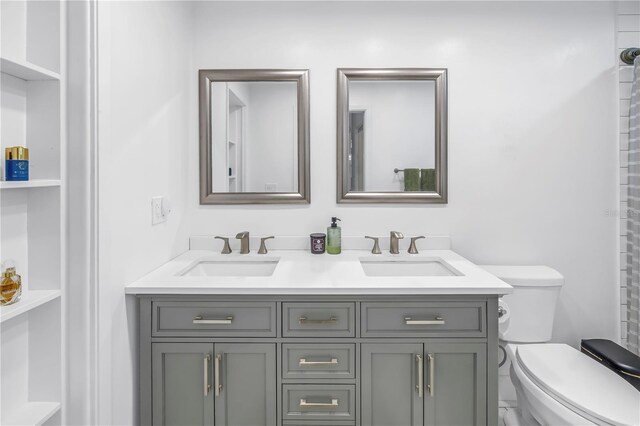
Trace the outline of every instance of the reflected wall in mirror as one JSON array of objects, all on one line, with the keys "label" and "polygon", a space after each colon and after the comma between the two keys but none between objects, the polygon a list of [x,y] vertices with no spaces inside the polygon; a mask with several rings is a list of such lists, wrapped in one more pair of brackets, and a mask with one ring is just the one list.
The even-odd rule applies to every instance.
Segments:
[{"label": "reflected wall in mirror", "polygon": [[200,184],[201,204],[309,203],[309,139],[308,70],[200,70]]},{"label": "reflected wall in mirror", "polygon": [[446,107],[446,69],[339,69],[338,77],[338,203],[368,203],[375,202],[398,203],[446,203]]}]

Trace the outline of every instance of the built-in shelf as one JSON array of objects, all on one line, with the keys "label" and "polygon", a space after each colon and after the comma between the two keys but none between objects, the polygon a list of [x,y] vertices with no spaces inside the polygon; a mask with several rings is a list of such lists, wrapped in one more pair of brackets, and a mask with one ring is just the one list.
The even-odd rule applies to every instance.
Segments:
[{"label": "built-in shelf", "polygon": [[0,154],[9,146],[27,146],[32,156],[31,181],[0,181],[0,240],[3,256],[0,261],[12,260],[25,281],[21,299],[13,305],[0,306],[0,346],[2,350],[0,364],[0,425],[60,425],[68,423],[66,406],[67,390],[66,314],[67,232],[66,191],[67,123],[66,90],[67,2],[61,0],[41,1],[20,0],[11,2],[0,0],[2,50],[0,56],[2,144]]},{"label": "built-in shelf", "polygon": [[43,424],[50,418],[60,410],[61,406],[60,402],[28,402],[19,409],[3,422],[8,425],[23,425],[38,426]]},{"label": "built-in shelf", "polygon": [[12,305],[4,306],[0,307],[0,323],[16,317],[42,305],[58,298],[61,296],[61,290],[34,290],[30,291],[23,292],[21,299],[16,303]]},{"label": "built-in shelf", "polygon": [[0,57],[0,72],[11,75],[24,80],[60,80],[60,74],[39,66],[25,61],[21,61]]},{"label": "built-in shelf", "polygon": [[21,181],[0,181],[0,189],[16,189],[31,188],[54,187],[58,187],[62,184],[60,180],[50,179],[35,179],[37,180]]}]

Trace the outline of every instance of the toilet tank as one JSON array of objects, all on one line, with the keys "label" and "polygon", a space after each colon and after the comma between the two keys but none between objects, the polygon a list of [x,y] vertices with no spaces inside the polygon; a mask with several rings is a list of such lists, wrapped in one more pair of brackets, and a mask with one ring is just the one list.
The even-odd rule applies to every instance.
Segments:
[{"label": "toilet tank", "polygon": [[501,298],[501,305],[507,312],[499,321],[499,338],[507,342],[526,343],[548,342],[551,338],[556,305],[561,287],[564,283],[564,278],[558,271],[546,266],[510,266],[488,265],[481,267],[507,283],[514,288],[514,292]]}]

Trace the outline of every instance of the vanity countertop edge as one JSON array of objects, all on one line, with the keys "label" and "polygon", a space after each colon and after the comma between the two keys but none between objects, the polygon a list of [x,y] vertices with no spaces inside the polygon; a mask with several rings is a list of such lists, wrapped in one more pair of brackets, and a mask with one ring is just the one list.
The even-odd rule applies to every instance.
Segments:
[{"label": "vanity countertop edge", "polygon": [[[210,250],[189,250],[125,287],[125,293],[135,295],[333,295],[499,295],[511,293],[512,287],[488,272],[451,250],[424,250],[419,254],[409,255],[405,254],[393,255],[385,254],[374,256],[367,250],[345,250],[339,255],[316,255],[304,250],[272,250],[266,256],[253,253],[243,255],[236,253],[225,255]],[[460,276],[396,276],[390,277],[366,276],[360,264],[360,259],[374,259],[383,261],[405,259],[436,259],[444,261],[460,272]],[[219,276],[193,277],[180,276],[181,271],[187,269],[196,262],[210,259],[220,261],[261,261],[278,258],[279,263],[271,276],[241,276],[223,277]]]}]

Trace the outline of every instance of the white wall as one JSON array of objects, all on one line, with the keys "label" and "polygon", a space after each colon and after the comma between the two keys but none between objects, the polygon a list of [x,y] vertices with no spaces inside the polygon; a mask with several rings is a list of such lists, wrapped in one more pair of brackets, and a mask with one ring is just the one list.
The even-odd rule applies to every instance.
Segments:
[{"label": "white wall", "polygon": [[[125,299],[124,286],[165,262],[188,248],[186,220],[187,195],[185,188],[190,184],[187,172],[189,145],[197,143],[193,90],[197,85],[197,73],[191,64],[192,18],[190,5],[177,2],[99,2],[99,141],[99,305],[98,326],[99,422],[106,425],[137,424],[137,358],[136,300],[132,297]],[[156,226],[151,225],[151,196],[166,195],[171,200],[173,210],[167,222]]]},{"label": "white wall", "polygon": [[349,82],[349,110],[365,110],[364,161],[364,191],[404,191],[404,175],[394,173],[394,168],[435,168],[435,102],[435,86],[434,82],[416,81],[371,82],[367,81]]},{"label": "white wall", "polygon": [[[619,130],[620,160],[620,210],[613,210],[619,213],[621,219],[620,228],[620,309],[621,331],[621,342],[626,348],[627,334],[627,289],[626,285],[627,251],[626,243],[627,233],[627,226],[626,222],[628,207],[627,203],[628,179],[629,120],[629,111],[631,92],[631,84],[633,77],[633,66],[619,61],[619,78],[620,126]],[[630,47],[640,47],[640,2],[634,1],[622,1],[617,3],[616,45],[620,51]]]},{"label": "white wall", "polygon": [[[617,209],[617,151],[615,14],[613,2],[436,2],[384,3],[342,2],[224,3],[198,2],[196,7],[194,68],[310,68],[311,130],[311,204],[307,206],[198,206],[197,140],[191,140],[189,188],[190,234],[232,234],[247,229],[257,235],[305,235],[325,228],[333,214],[342,218],[343,235],[385,234],[394,228],[407,234],[452,235],[455,250],[477,263],[546,264],[558,269],[567,279],[559,305],[554,340],[576,344],[581,337],[618,337],[616,218],[606,214],[608,209]],[[445,206],[337,206],[335,201],[336,67],[446,67],[449,71],[449,204]]]}]

